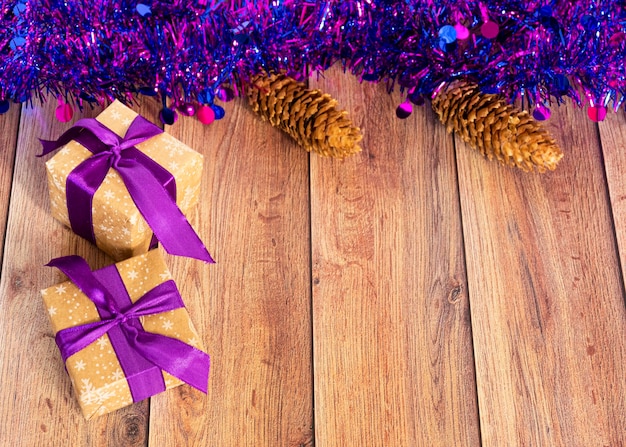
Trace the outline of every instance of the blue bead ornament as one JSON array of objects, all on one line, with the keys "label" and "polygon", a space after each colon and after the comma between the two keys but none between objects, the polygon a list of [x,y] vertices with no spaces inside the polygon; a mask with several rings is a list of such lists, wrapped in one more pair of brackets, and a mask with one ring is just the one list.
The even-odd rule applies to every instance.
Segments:
[{"label": "blue bead ornament", "polygon": [[417,92],[413,91],[414,92],[409,93],[407,97],[411,103],[420,106],[424,105],[425,101],[423,96]]},{"label": "blue bead ornament", "polygon": [[172,125],[176,122],[178,118],[178,114],[177,113],[174,109],[167,107],[166,107],[161,110],[160,115],[160,119],[162,123],[168,125]]},{"label": "blue bead ornament", "polygon": [[375,73],[366,73],[362,75],[362,78],[364,81],[373,82],[378,80],[378,75]]},{"label": "blue bead ornament", "polygon": [[580,22],[583,27],[588,31],[593,32],[597,30],[598,26],[598,22],[593,16],[589,15],[584,15],[583,17],[582,15]]},{"label": "blue bead ornament", "polygon": [[138,3],[136,7],[137,12],[143,17],[148,17],[152,14],[150,6],[142,3]]},{"label": "blue bead ornament", "polygon": [[251,40],[250,39],[249,35],[245,34],[236,34],[233,38],[234,41],[239,45],[243,45],[249,42]]},{"label": "blue bead ornament", "polygon": [[457,31],[454,26],[449,25],[445,25],[439,29],[439,36],[440,40],[443,40],[446,44],[450,44],[456,41],[457,39]]},{"label": "blue bead ornament", "polygon": [[20,36],[15,36],[10,42],[10,48],[14,51],[18,48],[24,45],[26,42],[25,38],[24,38]]},{"label": "blue bead ornament", "polygon": [[225,115],[225,111],[221,106],[213,104],[213,105],[210,106],[213,111],[215,115],[215,119],[218,120],[222,119]]},{"label": "blue bead ornament", "polygon": [[26,9],[26,4],[23,2],[18,2],[13,9],[13,12],[15,16],[18,16],[23,13]]},{"label": "blue bead ornament", "polygon": [[552,9],[550,5],[545,5],[538,9],[538,11],[540,16],[547,17],[552,15]]},{"label": "blue bead ornament", "polygon": [[97,101],[97,99],[93,96],[85,92],[81,92],[79,96],[79,98],[90,103],[96,103]]},{"label": "blue bead ornament", "polygon": [[152,97],[157,95],[157,91],[152,87],[140,87],[138,90],[139,93],[143,95]]}]

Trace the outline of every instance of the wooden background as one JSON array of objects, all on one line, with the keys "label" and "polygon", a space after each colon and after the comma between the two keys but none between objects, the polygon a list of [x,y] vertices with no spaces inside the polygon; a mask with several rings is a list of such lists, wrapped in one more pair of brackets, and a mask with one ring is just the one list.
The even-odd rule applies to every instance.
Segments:
[{"label": "wooden background", "polygon": [[[555,173],[527,174],[489,162],[444,131],[428,107],[419,108],[406,120],[397,120],[394,111],[401,98],[335,70],[309,83],[335,96],[364,132],[363,152],[342,162],[309,155],[280,132],[259,121],[240,99],[226,105],[226,118],[207,127],[187,117],[166,130],[205,155],[203,198],[193,221],[218,263],[210,266],[194,260],[166,258],[213,360],[207,397],[186,385],[88,423],[83,420],[59,356],[39,291],[64,279],[59,272],[42,266],[52,258],[75,253],[86,258],[95,269],[112,261],[50,217],[44,166],[37,139],[56,137],[69,126],[54,120],[54,101],[32,108],[13,108],[0,119],[0,251],[2,255],[0,294],[0,446],[241,446],[297,447],[516,446],[617,447],[626,445],[626,316],[623,272],[626,266],[626,118],[622,110],[597,126],[571,105],[555,110],[547,125],[567,154]],[[138,111],[157,122],[158,105],[145,99]]]}]

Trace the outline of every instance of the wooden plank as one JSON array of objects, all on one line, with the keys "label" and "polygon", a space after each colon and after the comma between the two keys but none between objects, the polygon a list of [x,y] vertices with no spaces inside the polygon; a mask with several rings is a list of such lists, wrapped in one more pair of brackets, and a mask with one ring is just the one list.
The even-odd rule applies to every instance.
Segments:
[{"label": "wooden plank", "polygon": [[[34,156],[42,150],[37,138],[56,138],[70,125],[57,122],[54,116],[55,100],[49,100],[43,107],[23,108],[17,147],[16,166],[11,196],[2,279],[0,285],[0,344],[3,348],[0,354],[0,375],[5,392],[0,395],[0,444],[16,446],[50,445],[92,445],[96,446],[145,445],[147,440],[148,402],[142,402],[105,416],[86,422],[81,414],[54,339],[46,310],[39,294],[40,290],[64,280],[64,276],[56,270],[43,266],[52,258],[76,253],[85,258],[94,269],[113,262],[94,246],[78,237],[50,216],[44,161]],[[99,110],[87,110],[85,114],[76,113],[75,120],[83,116],[95,116]]]},{"label": "wooden plank", "polygon": [[208,397],[189,387],[181,387],[151,399],[150,445],[241,446],[312,446],[312,391],[310,297],[310,237],[308,183],[308,156],[285,136],[254,116],[241,99],[226,104],[226,117],[205,127],[193,118],[181,119],[168,131],[205,155],[201,202],[194,222],[217,263],[213,266],[189,259],[169,258],[171,270],[212,359]]},{"label": "wooden plank", "polygon": [[355,77],[334,68],[312,85],[336,97],[364,133],[363,152],[344,161],[327,159],[311,155],[314,353],[316,446],[474,446],[479,444],[479,438],[470,326],[454,156],[452,140],[435,121],[430,110],[420,108],[406,121],[396,119],[394,111],[400,96],[389,97],[383,86],[360,85]]},{"label": "wooden plank", "polygon": [[626,184],[624,180],[626,176],[626,122],[620,110],[620,113],[608,113],[606,121],[599,123],[599,128],[602,146],[604,161],[614,225],[621,263],[622,278],[626,272]]},{"label": "wooden plank", "polygon": [[596,130],[583,111],[569,106],[555,110],[547,125],[567,154],[555,172],[544,175],[528,174],[487,161],[458,141],[457,155],[472,319],[482,441],[485,446],[615,446],[626,444],[626,379],[623,372],[626,356],[623,339],[626,328],[626,314],[600,151]]},{"label": "wooden plank", "polygon": [[8,112],[0,116],[0,123],[2,127],[2,131],[0,134],[0,276],[2,272],[2,262],[8,212],[9,208],[9,200],[13,175],[13,171],[18,130],[20,114],[20,108],[16,106],[12,106]]}]

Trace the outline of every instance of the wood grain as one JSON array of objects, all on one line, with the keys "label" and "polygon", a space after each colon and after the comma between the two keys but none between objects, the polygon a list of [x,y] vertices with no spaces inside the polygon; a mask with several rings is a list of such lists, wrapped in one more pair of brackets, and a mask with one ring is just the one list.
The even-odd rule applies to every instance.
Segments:
[{"label": "wood grain", "polygon": [[382,86],[360,85],[356,78],[334,69],[312,85],[336,97],[365,134],[362,153],[342,161],[312,156],[311,167],[315,398],[316,446],[476,446],[479,440],[470,325],[454,155],[451,139],[435,121],[429,110],[419,109],[406,121],[398,120],[393,112],[400,97],[389,97]]},{"label": "wood grain", "polygon": [[[239,100],[228,104],[225,119],[205,128],[192,118],[182,118],[168,131],[205,155],[204,198],[192,220],[218,263],[214,265],[168,256],[167,261],[213,361],[207,397],[186,385],[90,422],[83,420],[58,352],[39,291],[64,279],[58,271],[42,266],[52,258],[72,254],[83,256],[96,269],[113,261],[50,217],[44,163],[34,155],[41,150],[37,138],[54,138],[70,125],[56,122],[53,101],[33,108],[13,109],[3,117],[2,151],[0,155],[0,221],[4,242],[0,291],[0,446],[284,446],[291,447],[536,446],[597,447],[626,445],[625,306],[623,275],[626,268],[626,125],[621,115],[611,115],[597,127],[571,105],[554,111],[548,125],[567,154],[555,173],[529,175],[488,161],[459,142],[455,146],[428,108],[418,109],[404,122],[392,115],[400,98],[334,69],[311,83],[335,96],[365,132],[364,153],[343,161],[310,157],[283,135],[255,118]],[[160,106],[146,99],[137,110],[155,122]],[[99,113],[90,110],[74,119]]]},{"label": "wood grain", "polygon": [[308,156],[285,136],[252,114],[241,99],[226,105],[226,117],[205,127],[193,118],[181,120],[167,131],[205,155],[202,195],[195,224],[217,262],[214,266],[187,259],[169,259],[171,270],[212,358],[208,397],[186,386],[151,399],[150,446],[276,446],[295,447],[312,446],[313,434],[310,297],[310,235],[308,181]]},{"label": "wood grain", "polygon": [[[57,122],[54,116],[55,100],[49,100],[46,104],[32,108],[23,108],[18,141],[5,248],[4,268],[0,286],[0,344],[3,348],[0,354],[0,368],[4,393],[0,394],[0,445],[25,446],[42,445],[137,446],[146,444],[148,402],[139,403],[114,413],[86,422],[81,414],[53,336],[51,327],[39,291],[65,279],[57,270],[43,267],[51,258],[78,253],[95,269],[113,262],[94,246],[78,237],[50,216],[44,161],[34,156],[42,150],[37,138],[56,138],[70,125]],[[82,116],[95,116],[99,110],[88,111]]]},{"label": "wood grain", "polygon": [[626,183],[623,179],[626,179],[626,121],[623,113],[608,113],[606,121],[599,123],[599,129],[605,169],[616,237],[621,262],[622,278],[626,272]]},{"label": "wood grain", "polygon": [[548,125],[566,153],[556,172],[542,175],[527,174],[489,162],[457,140],[457,157],[475,354],[482,442],[486,446],[617,446],[626,444],[626,380],[623,372],[626,356],[623,340],[626,324],[623,292],[596,129],[581,110],[565,107],[553,112]]},{"label": "wood grain", "polygon": [[0,116],[0,123],[2,127],[2,132],[0,132],[0,277],[2,272],[2,263],[8,211],[9,211],[9,200],[11,189],[18,131],[20,112],[20,108],[16,106],[12,106],[8,112]]}]

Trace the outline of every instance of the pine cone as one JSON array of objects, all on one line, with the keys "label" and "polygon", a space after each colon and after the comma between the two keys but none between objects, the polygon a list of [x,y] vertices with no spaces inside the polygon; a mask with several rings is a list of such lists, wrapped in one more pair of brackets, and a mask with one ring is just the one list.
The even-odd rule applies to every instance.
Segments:
[{"label": "pine cone", "polygon": [[362,138],[360,130],[352,124],[345,111],[338,111],[335,107],[339,103],[329,95],[317,90],[308,89],[306,85],[282,74],[274,74],[270,75],[260,74],[253,78],[247,89],[247,95],[249,103],[254,111],[260,115],[263,120],[268,120],[271,124],[287,133],[308,151],[312,151],[320,155],[341,158],[351,155],[362,150],[358,144]]},{"label": "pine cone", "polygon": [[432,99],[432,107],[449,132],[454,130],[464,141],[490,159],[496,158],[504,164],[517,167],[527,172],[535,169],[540,172],[554,169],[563,155],[556,142],[540,124],[526,111],[522,111],[511,105],[498,95],[482,93],[476,85],[459,82],[447,86]]}]

